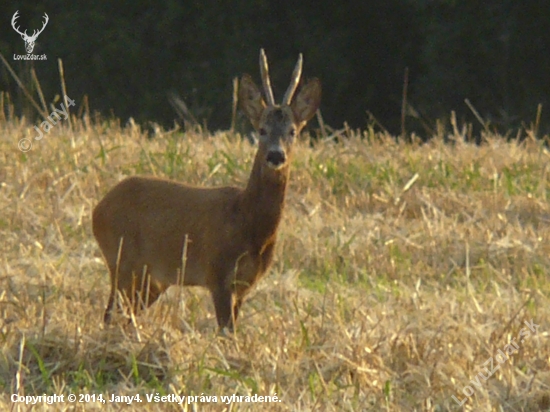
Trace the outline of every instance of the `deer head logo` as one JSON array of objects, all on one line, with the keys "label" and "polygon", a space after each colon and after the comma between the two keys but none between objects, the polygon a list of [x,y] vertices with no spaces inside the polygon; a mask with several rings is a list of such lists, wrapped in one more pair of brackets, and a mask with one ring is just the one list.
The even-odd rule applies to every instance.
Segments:
[{"label": "deer head logo", "polygon": [[32,36],[27,35],[26,30],[22,33],[16,25],[16,21],[19,16],[18,15],[19,11],[16,11],[13,16],[12,21],[12,26],[15,31],[20,34],[25,43],[25,47],[28,54],[32,53],[35,45],[36,40],[40,33],[43,31],[49,20],[48,14],[44,13],[44,20],[42,28],[39,30],[34,30]]}]

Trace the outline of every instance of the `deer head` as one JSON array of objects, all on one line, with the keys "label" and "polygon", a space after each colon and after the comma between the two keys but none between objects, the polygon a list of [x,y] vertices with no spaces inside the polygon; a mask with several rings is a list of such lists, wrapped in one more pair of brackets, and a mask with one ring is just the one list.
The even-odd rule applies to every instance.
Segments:
[{"label": "deer head", "polygon": [[13,16],[12,21],[12,26],[15,31],[20,34],[25,43],[25,47],[28,54],[32,53],[35,45],[36,40],[39,35],[44,29],[48,23],[49,19],[48,14],[44,13],[44,20],[42,28],[39,30],[34,30],[32,36],[28,36],[26,32],[21,32],[17,26],[16,28],[16,21],[19,16],[18,15],[19,11],[16,11]]},{"label": "deer head", "polygon": [[313,79],[307,83],[293,101],[293,97],[299,83],[301,75],[303,58],[300,54],[292,75],[291,82],[279,106],[275,103],[271,87],[266,56],[263,48],[260,53],[260,68],[264,92],[267,102],[263,99],[260,91],[249,75],[244,75],[241,80],[239,92],[239,99],[241,108],[259,134],[259,145],[258,156],[262,156],[267,168],[276,172],[287,166],[293,142],[307,122],[312,118],[319,106],[321,95],[321,86],[318,79]]}]

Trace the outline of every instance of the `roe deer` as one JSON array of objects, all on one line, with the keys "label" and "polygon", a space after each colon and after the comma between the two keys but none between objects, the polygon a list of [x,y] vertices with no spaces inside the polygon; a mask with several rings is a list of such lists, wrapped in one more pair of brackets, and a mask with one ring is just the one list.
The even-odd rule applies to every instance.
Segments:
[{"label": "roe deer", "polygon": [[278,228],[282,213],[289,176],[290,158],[293,142],[300,131],[316,112],[320,103],[321,89],[319,80],[314,79],[307,83],[292,102],[301,75],[302,59],[301,53],[281,105],[275,104],[271,88],[266,57],[263,48],[260,53],[260,69],[267,105],[250,75],[242,76],[239,92],[240,106],[259,134],[259,144],[248,183],[245,189],[234,187],[202,188],[151,177],[129,177],[118,184],[103,198],[93,211],[93,231],[110,271],[111,291],[104,317],[106,324],[110,321],[118,291],[132,302],[134,309],[142,308],[154,302],[165,289],[179,283],[206,287],[212,295],[218,326],[232,330],[245,294],[266,271],[272,261]]}]

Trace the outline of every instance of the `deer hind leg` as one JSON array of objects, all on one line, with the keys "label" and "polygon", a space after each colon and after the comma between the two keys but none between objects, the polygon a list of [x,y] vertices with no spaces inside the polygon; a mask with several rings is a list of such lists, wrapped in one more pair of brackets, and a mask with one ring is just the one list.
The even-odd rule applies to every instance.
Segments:
[{"label": "deer hind leg", "polygon": [[[106,324],[110,323],[114,310],[119,313],[123,312],[123,305],[128,303],[134,314],[149,306],[156,301],[162,292],[162,288],[158,285],[151,281],[151,277],[149,273],[145,273],[140,276],[133,274],[126,273],[116,277],[112,274],[112,287],[104,317],[104,321]],[[118,297],[119,293],[123,301]]]},{"label": "deer hind leg", "polygon": [[104,315],[104,319],[103,319],[105,324],[109,324],[111,321],[112,317],[113,307],[115,303],[116,297],[116,290],[112,289],[109,297],[106,309]]},{"label": "deer hind leg", "polygon": [[115,275],[113,271],[111,271],[111,290],[104,316],[104,323],[109,325],[115,312],[120,314],[124,312],[124,300],[131,298],[131,286],[126,279],[131,278],[131,276],[127,273]]},{"label": "deer hind leg", "polygon": [[120,279],[125,279],[128,274],[126,273],[121,273],[116,265],[117,264],[109,264],[110,277],[111,281],[111,290],[108,301],[106,309],[104,313],[104,323],[108,324],[112,321],[113,312],[122,313],[122,307],[119,301],[117,292],[120,291],[122,292],[121,288]]}]

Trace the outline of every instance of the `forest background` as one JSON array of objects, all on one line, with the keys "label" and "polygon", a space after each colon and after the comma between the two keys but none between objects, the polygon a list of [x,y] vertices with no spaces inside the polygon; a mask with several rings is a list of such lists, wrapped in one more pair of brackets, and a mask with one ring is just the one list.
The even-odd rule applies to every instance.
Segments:
[{"label": "forest background", "polygon": [[[550,92],[550,33],[546,25],[550,18],[550,9],[544,0],[521,2],[509,0],[452,0],[322,1],[278,2],[239,0],[229,2],[188,0],[93,2],[75,1],[50,1],[40,2],[20,1],[0,3],[0,50],[30,89],[34,86],[27,66],[34,66],[47,100],[59,92],[58,58],[63,60],[69,96],[79,102],[87,95],[91,109],[126,120],[131,117],[141,124],[150,120],[170,128],[177,115],[169,104],[168,96],[175,93],[186,103],[192,116],[211,130],[229,129],[232,116],[233,79],[246,72],[256,75],[258,71],[258,52],[261,46],[267,50],[276,97],[280,98],[299,52],[305,57],[305,77],[319,77],[323,84],[322,114],[327,124],[340,128],[345,121],[352,127],[363,128],[374,122],[394,135],[400,133],[403,90],[407,71],[407,129],[430,137],[438,119],[447,119],[454,110],[459,120],[478,124],[466,98],[491,129],[503,133],[532,121],[541,105],[540,128],[544,134],[550,130],[549,100]],[[18,25],[29,33],[41,27],[44,13],[49,14],[49,23],[37,40],[34,54],[47,54],[47,61],[14,61],[13,54],[25,54],[24,43],[9,23],[17,9],[19,13]],[[28,116],[37,116],[5,67],[0,65],[0,90],[10,92],[16,108]]]}]

